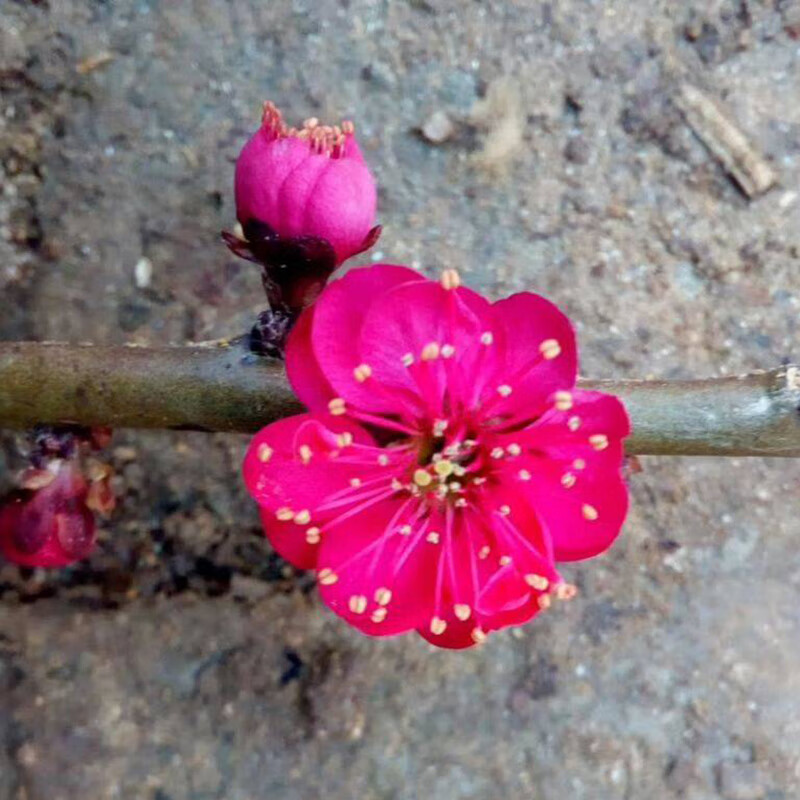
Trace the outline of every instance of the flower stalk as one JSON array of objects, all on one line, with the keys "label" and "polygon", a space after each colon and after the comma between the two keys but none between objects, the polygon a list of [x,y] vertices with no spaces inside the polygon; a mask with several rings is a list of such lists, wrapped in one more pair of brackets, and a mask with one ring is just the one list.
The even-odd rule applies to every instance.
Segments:
[{"label": "flower stalk", "polygon": [[[282,362],[252,355],[244,337],[220,343],[165,347],[104,346],[57,343],[0,342],[0,428],[30,429],[39,423],[251,433],[276,420],[304,409],[289,387]],[[579,386],[621,396],[633,423],[633,433],[626,441],[626,451],[633,455],[800,456],[800,369],[788,366],[736,377],[672,381],[646,380],[580,380]]]}]

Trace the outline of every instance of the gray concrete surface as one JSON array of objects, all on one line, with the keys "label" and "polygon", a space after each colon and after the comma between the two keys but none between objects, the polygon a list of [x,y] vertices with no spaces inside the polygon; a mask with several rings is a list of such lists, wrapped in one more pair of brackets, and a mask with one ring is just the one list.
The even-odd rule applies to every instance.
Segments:
[{"label": "gray concrete surface", "polygon": [[[268,97],[294,117],[353,117],[381,185],[380,214],[386,232],[373,255],[429,270],[458,266],[468,282],[492,295],[533,287],[565,307],[580,328],[583,372],[591,376],[707,376],[771,366],[797,354],[800,232],[800,18],[796,3],[768,0],[667,2],[362,0],[3,1],[0,5],[0,337],[146,343],[211,338],[243,330],[260,306],[258,274],[227,256],[217,232],[232,222],[232,163]],[[632,480],[633,510],[620,543],[604,558],[565,571],[582,589],[578,598],[523,630],[504,632],[479,651],[444,654],[413,638],[374,642],[343,626],[319,606],[308,581],[271,554],[237,475],[245,438],[120,431],[112,451],[122,503],[89,564],[49,576],[0,567],[0,799],[295,800],[493,800],[501,798],[790,800],[800,796],[800,526],[798,520],[799,465],[760,460],[646,459]],[[758,200],[744,199],[668,100],[678,78],[688,79],[721,101],[780,173],[780,185]],[[15,467],[16,438],[6,435],[0,453],[0,483]],[[153,263],[150,285],[137,285],[134,268],[143,257]],[[87,61],[107,52],[111,59],[91,70]]]}]

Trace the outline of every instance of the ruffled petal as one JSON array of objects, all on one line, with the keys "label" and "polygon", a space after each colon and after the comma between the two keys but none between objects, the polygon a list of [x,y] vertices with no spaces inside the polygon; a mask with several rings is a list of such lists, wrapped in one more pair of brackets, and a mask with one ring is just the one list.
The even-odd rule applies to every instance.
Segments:
[{"label": "ruffled petal", "polygon": [[543,410],[550,395],[558,389],[572,389],[577,378],[577,347],[573,328],[568,318],[553,304],[539,295],[526,292],[514,295],[493,304],[494,357],[498,364],[496,385],[489,386],[482,399],[494,414],[531,419]]},{"label": "ruffled petal", "polygon": [[414,629],[431,616],[440,548],[430,540],[438,535],[435,521],[430,517],[421,517],[417,500],[398,497],[392,497],[340,522],[334,522],[322,528],[322,543],[317,573],[319,589],[323,599],[330,608],[364,633],[375,636],[393,635]]},{"label": "ruffled petal", "polygon": [[[629,423],[624,407],[617,397],[577,390],[570,393],[571,405],[569,409],[548,411],[533,427],[501,439],[507,450],[509,443],[519,445],[523,451],[518,458],[505,460],[509,482],[515,480],[551,538],[556,562],[587,559],[608,549],[620,531],[628,510],[628,492],[621,470],[624,453],[622,439],[629,433]],[[519,479],[522,472],[527,480]]]},{"label": "ruffled petal", "polygon": [[406,267],[382,264],[351,270],[341,279],[330,284],[317,302],[314,317],[311,337],[314,351],[322,372],[340,397],[361,408],[374,411],[398,411],[396,398],[376,395],[374,388],[356,379],[354,370],[364,362],[359,350],[360,333],[364,318],[372,303],[390,289],[405,283],[425,280],[420,274]]}]

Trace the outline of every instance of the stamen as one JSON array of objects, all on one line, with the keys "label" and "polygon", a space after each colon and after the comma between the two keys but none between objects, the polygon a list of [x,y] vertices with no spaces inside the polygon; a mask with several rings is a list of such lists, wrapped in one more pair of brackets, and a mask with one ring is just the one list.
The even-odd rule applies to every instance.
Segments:
[{"label": "stamen", "polygon": [[599,515],[597,509],[591,505],[585,503],[582,507],[582,514],[584,518],[588,521],[593,521],[597,520]]},{"label": "stamen", "polygon": [[547,610],[551,605],[551,597],[547,594],[542,594],[537,598],[537,602],[541,610]]},{"label": "stamen", "polygon": [[499,560],[500,565],[503,566],[507,566],[512,563],[512,558],[508,555],[503,555]]},{"label": "stamen", "polygon": [[498,446],[498,447],[493,448],[490,454],[493,459],[500,459],[504,457],[505,452],[503,448]]},{"label": "stamen", "polygon": [[513,456],[518,456],[521,454],[522,450],[519,444],[515,443],[510,443],[506,449],[509,454]]},{"label": "stamen", "polygon": [[341,415],[346,413],[346,407],[344,399],[339,397],[337,397],[330,400],[328,404],[328,408],[329,412],[333,415]]},{"label": "stamen", "polygon": [[317,527],[309,527],[306,531],[306,539],[307,543],[312,544],[318,544],[321,538],[320,533],[320,529]]},{"label": "stamen", "polygon": [[574,432],[578,430],[581,425],[581,420],[579,416],[573,416],[568,419],[567,425],[570,431]]},{"label": "stamen", "polygon": [[404,536],[410,536],[412,532],[412,525],[406,524],[399,528],[399,533]]},{"label": "stamen", "polygon": [[557,391],[554,396],[554,402],[555,408],[560,411],[567,411],[571,409],[573,405],[573,398],[571,393],[566,391]]},{"label": "stamen", "polygon": [[440,536],[438,532],[433,531],[428,533],[426,537],[426,541],[432,544],[439,544],[440,540]]},{"label": "stamen", "polygon": [[549,581],[546,577],[531,573],[524,576],[526,583],[534,589],[541,592],[546,591],[549,585]]},{"label": "stamen", "polygon": [[409,352],[404,355],[401,360],[404,367],[410,367],[414,362],[414,358],[413,354]]},{"label": "stamen", "polygon": [[466,621],[471,615],[472,611],[470,606],[466,604],[454,604],[454,613],[457,618],[461,621]]},{"label": "stamen", "polygon": [[479,645],[484,643],[487,639],[487,635],[484,631],[477,627],[471,631],[471,637],[474,643]]},{"label": "stamen", "polygon": [[577,587],[571,584],[565,583],[560,583],[555,586],[555,595],[558,600],[565,601],[571,600],[573,598],[577,595]]},{"label": "stamen", "polygon": [[455,353],[455,347],[450,344],[444,344],[441,349],[441,354],[443,358],[447,359],[452,357]]},{"label": "stamen", "polygon": [[350,478],[349,484],[354,488],[359,488],[362,484],[362,483],[361,479],[355,477],[351,479]]},{"label": "stamen", "polygon": [[381,607],[374,610],[370,618],[372,622],[377,623],[384,621],[388,613],[388,609],[385,607]]},{"label": "stamen", "polygon": [[523,469],[519,471],[518,475],[520,479],[521,480],[525,481],[529,481],[531,478],[531,474],[528,470],[524,469]]},{"label": "stamen", "polygon": [[354,595],[349,598],[348,606],[351,612],[355,614],[362,614],[366,610],[368,599],[363,595]]},{"label": "stamen", "polygon": [[305,525],[310,522],[311,516],[309,510],[306,509],[301,511],[294,515],[294,522],[300,525]]},{"label": "stamen", "polygon": [[492,332],[488,331],[482,333],[480,338],[480,342],[484,345],[488,346],[492,344],[494,340]]},{"label": "stamen", "polygon": [[561,478],[561,483],[564,488],[572,488],[575,484],[577,479],[574,474],[567,472]]},{"label": "stamen", "polygon": [[308,464],[312,457],[312,451],[309,445],[301,445],[299,449],[299,453],[301,458],[304,464]]},{"label": "stamen", "polygon": [[549,339],[542,342],[539,349],[545,359],[551,360],[557,357],[561,352],[561,347],[558,341],[554,339]]},{"label": "stamen", "polygon": [[392,596],[392,592],[388,588],[383,587],[376,589],[375,596],[375,600],[379,605],[383,606],[388,605],[391,600]]},{"label": "stamen", "polygon": [[503,397],[509,397],[512,393],[512,387],[507,384],[504,384],[497,387],[497,392]]},{"label": "stamen", "polygon": [[323,585],[331,585],[335,584],[338,580],[338,576],[329,568],[322,568],[318,573],[318,581]]},{"label": "stamen", "polygon": [[445,478],[454,473],[454,465],[451,461],[444,459],[437,462],[434,466],[434,470],[440,477]]},{"label": "stamen", "polygon": [[457,288],[461,285],[460,276],[457,270],[453,269],[447,269],[442,272],[441,279],[441,285],[446,290],[452,290]]},{"label": "stamen", "polygon": [[277,510],[275,516],[280,521],[287,521],[292,520],[294,516],[294,512],[290,508],[286,507],[282,507]]},{"label": "stamen", "polygon": [[349,432],[345,432],[336,436],[337,445],[341,448],[350,447],[353,443],[353,434]]},{"label": "stamen", "polygon": [[372,374],[372,368],[367,364],[363,363],[354,369],[354,376],[357,381],[362,383],[366,381]]},{"label": "stamen", "polygon": [[478,556],[481,560],[485,560],[489,555],[491,551],[490,547],[488,545],[484,545],[479,552]]},{"label": "stamen", "polygon": [[609,443],[607,436],[604,434],[596,434],[589,437],[589,442],[594,449],[599,451],[603,450],[607,448]]},{"label": "stamen", "polygon": [[582,470],[586,467],[586,463],[584,459],[579,459],[573,460],[573,468],[578,471]]},{"label": "stamen", "polygon": [[498,510],[501,515],[505,516],[509,516],[511,512],[511,510],[510,506],[506,505],[502,505]]},{"label": "stamen", "polygon": [[433,480],[433,478],[427,470],[421,468],[414,471],[413,479],[415,484],[420,487],[427,487]]},{"label": "stamen", "polygon": [[428,361],[437,359],[440,353],[440,347],[438,343],[434,342],[426,344],[421,353],[421,359],[424,361]]},{"label": "stamen", "polygon": [[379,465],[382,466],[386,466],[388,465],[390,460],[388,456],[385,454],[380,454],[377,460]]},{"label": "stamen", "polygon": [[446,621],[438,617],[433,617],[430,624],[430,628],[431,632],[435,635],[439,635],[443,634],[447,627]]},{"label": "stamen", "polygon": [[269,462],[274,452],[272,448],[266,443],[262,443],[257,450],[257,456],[259,460],[263,463]]}]

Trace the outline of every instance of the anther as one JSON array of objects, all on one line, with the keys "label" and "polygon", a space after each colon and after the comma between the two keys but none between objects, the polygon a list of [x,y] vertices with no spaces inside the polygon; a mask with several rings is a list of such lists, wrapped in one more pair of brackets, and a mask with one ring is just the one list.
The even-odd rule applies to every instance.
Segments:
[{"label": "anther", "polygon": [[257,449],[257,456],[259,460],[263,463],[269,462],[272,456],[274,451],[270,446],[263,442]]},{"label": "anther", "polygon": [[457,270],[453,269],[445,269],[441,275],[441,285],[446,290],[452,290],[457,288],[461,285],[460,276]]},{"label": "anther", "polygon": [[455,500],[455,506],[459,508],[463,508],[467,507],[467,501],[465,498],[461,497]]},{"label": "anther", "polygon": [[560,583],[555,586],[555,595],[558,600],[565,601],[571,600],[573,598],[577,595],[577,587],[571,584],[565,583]]},{"label": "anther", "polygon": [[306,539],[307,543],[312,544],[318,544],[321,538],[320,533],[320,529],[317,527],[309,527],[306,531]]},{"label": "anther", "polygon": [[535,574],[527,574],[524,578],[527,584],[537,591],[541,592],[546,591],[549,585],[549,581],[546,577]]},{"label": "anther", "polygon": [[480,560],[485,560],[489,555],[491,551],[490,547],[488,545],[484,545],[480,550],[478,555]]},{"label": "anther", "polygon": [[276,512],[276,518],[280,521],[287,521],[292,520],[294,516],[294,512],[290,508],[286,507],[281,507]]},{"label": "anther", "polygon": [[439,635],[443,634],[447,627],[446,621],[438,617],[433,617],[430,624],[430,628],[431,632],[435,635]]},{"label": "anther", "polygon": [[345,432],[336,436],[337,445],[341,448],[344,448],[353,445],[353,435],[349,432]]},{"label": "anther", "polygon": [[554,396],[554,404],[556,409],[562,411],[567,411],[571,409],[573,405],[573,398],[571,393],[566,391],[557,391]]},{"label": "anther", "polygon": [[497,387],[497,392],[503,397],[507,397],[511,395],[513,390],[511,386],[507,384],[504,384]]},{"label": "anther", "polygon": [[303,463],[308,464],[312,457],[312,451],[309,445],[301,445],[299,449],[299,454]]},{"label": "anther", "polygon": [[421,353],[421,359],[424,361],[428,361],[437,359],[440,353],[440,348],[438,343],[434,342],[426,344]]},{"label": "anther", "polygon": [[444,459],[437,462],[434,466],[434,470],[440,477],[445,478],[451,475],[454,471],[454,466],[451,461]]},{"label": "anther", "polygon": [[305,525],[310,522],[311,516],[309,510],[305,509],[296,513],[293,518],[295,523],[299,525]]},{"label": "anther", "polygon": [[412,532],[412,526],[408,524],[402,525],[399,530],[399,533],[404,536],[409,536]]},{"label": "anther", "polygon": [[377,623],[384,621],[388,613],[388,609],[385,607],[381,607],[374,610],[370,618],[372,622]]},{"label": "anther", "polygon": [[440,536],[438,532],[432,531],[426,535],[426,541],[432,544],[438,544],[440,541]]},{"label": "anther", "polygon": [[496,459],[500,459],[504,457],[505,452],[503,448],[498,446],[498,447],[493,448],[490,454],[492,458]]},{"label": "anther", "polygon": [[410,367],[414,362],[414,357],[412,353],[406,353],[401,360],[404,367]]},{"label": "anther", "polygon": [[567,472],[561,478],[561,485],[565,488],[572,488],[575,484],[577,479],[574,474]]},{"label": "anther", "polygon": [[479,645],[484,643],[487,639],[487,635],[484,631],[477,627],[471,631],[471,637],[474,643]]},{"label": "anther", "polygon": [[346,411],[346,407],[344,399],[339,397],[337,397],[330,400],[328,404],[328,408],[329,412],[333,415],[343,415]]},{"label": "anther", "polygon": [[607,448],[609,443],[607,436],[604,434],[596,434],[589,437],[589,442],[594,449],[600,451]]},{"label": "anther", "polygon": [[441,353],[442,357],[446,359],[450,358],[454,355],[455,351],[455,347],[451,344],[444,344],[441,349]]},{"label": "anther", "polygon": [[363,595],[354,595],[349,598],[348,606],[351,612],[355,614],[362,614],[366,610],[368,599]]},{"label": "anther", "polygon": [[579,459],[573,460],[573,468],[578,471],[582,470],[586,467],[586,463],[584,459]]},{"label": "anther", "polygon": [[461,621],[466,621],[471,615],[471,607],[466,604],[454,604],[454,613],[457,618]]},{"label": "anther", "polygon": [[363,482],[357,477],[353,477],[355,478],[350,479],[350,484],[353,488],[357,488],[361,486]]},{"label": "anther", "polygon": [[593,521],[597,520],[599,515],[597,509],[591,505],[585,503],[582,507],[582,514],[585,519],[589,521]]},{"label": "anther", "polygon": [[561,352],[561,347],[558,341],[554,339],[549,339],[542,342],[539,349],[544,358],[550,360],[556,358]]},{"label": "anther", "polygon": [[391,600],[392,596],[391,590],[385,587],[381,587],[376,590],[375,595],[375,600],[379,605],[383,606],[388,605]]},{"label": "anther", "polygon": [[329,568],[322,568],[318,573],[318,581],[323,585],[331,585],[335,584],[338,580],[338,576]]},{"label": "anther", "polygon": [[527,469],[523,469],[519,471],[518,476],[521,479],[519,480],[528,481],[531,479],[531,474]]},{"label": "anther", "polygon": [[493,342],[493,335],[491,331],[486,331],[481,334],[480,341],[483,345],[490,346]]},{"label": "anther", "polygon": [[511,510],[510,506],[506,505],[502,505],[498,510],[501,515],[505,516],[509,516],[511,512]]},{"label": "anther", "polygon": [[380,454],[377,460],[379,465],[382,466],[387,466],[389,463],[389,457],[385,454]]},{"label": "anther", "polygon": [[537,602],[541,610],[547,610],[551,605],[551,597],[547,594],[542,594],[537,598]]},{"label": "anther", "polygon": [[581,425],[581,420],[579,416],[573,416],[568,419],[567,425],[570,431],[574,432],[578,430]]},{"label": "anther", "polygon": [[427,470],[420,468],[415,471],[413,477],[414,483],[418,486],[423,487],[427,486],[432,482],[433,478]]},{"label": "anther", "polygon": [[507,555],[503,555],[499,560],[500,565],[503,566],[507,566],[511,564],[512,560],[511,556]]},{"label": "anther", "polygon": [[513,456],[518,456],[521,454],[522,450],[519,444],[515,443],[510,443],[506,449],[509,454]]}]

